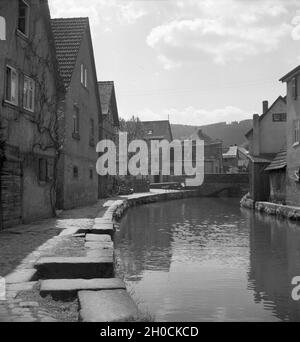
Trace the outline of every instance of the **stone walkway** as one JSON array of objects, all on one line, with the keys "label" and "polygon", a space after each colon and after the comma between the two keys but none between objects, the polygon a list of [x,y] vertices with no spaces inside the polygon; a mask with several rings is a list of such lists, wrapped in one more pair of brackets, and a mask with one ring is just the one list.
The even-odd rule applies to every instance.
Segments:
[{"label": "stone walkway", "polygon": [[[58,311],[69,310],[72,312],[72,303],[67,304],[65,307],[51,307],[47,301],[39,298],[27,298],[26,291],[33,291],[37,283],[30,281],[35,272],[33,268],[35,263],[39,258],[44,257],[54,256],[58,254],[62,256],[76,256],[80,257],[85,252],[84,245],[84,239],[77,238],[73,238],[72,234],[76,233],[79,229],[88,229],[93,226],[95,217],[107,209],[102,205],[107,201],[102,200],[92,206],[62,212],[59,218],[43,220],[29,225],[23,225],[11,228],[0,232],[0,276],[6,278],[6,301],[0,301],[0,322],[51,322],[59,320],[60,312]],[[52,316],[55,311],[55,317]]]},{"label": "stone walkway", "polygon": [[[102,200],[91,206],[62,212],[59,218],[43,220],[32,224],[15,227],[0,232],[0,277],[6,277],[6,299],[1,301],[1,287],[0,291],[0,322],[48,322],[63,321],[78,322],[79,308],[78,299],[68,302],[56,302],[49,298],[41,298],[40,293],[41,281],[35,281],[37,261],[41,259],[57,257],[78,259],[88,257],[87,253],[98,253],[95,257],[99,257],[99,251],[93,250],[95,242],[89,239],[100,239],[99,235],[78,234],[79,230],[85,232],[94,229],[101,230],[101,234],[105,233],[107,226],[106,220],[111,220],[116,206],[125,199],[140,202],[140,199],[150,197],[154,199],[156,195],[168,193],[170,191],[156,190],[146,194],[136,194],[128,196],[122,196],[117,199]],[[119,209],[123,212],[127,207]],[[120,296],[125,298],[122,291]],[[91,296],[88,292],[85,296]],[[175,191],[171,191],[177,196]]]}]

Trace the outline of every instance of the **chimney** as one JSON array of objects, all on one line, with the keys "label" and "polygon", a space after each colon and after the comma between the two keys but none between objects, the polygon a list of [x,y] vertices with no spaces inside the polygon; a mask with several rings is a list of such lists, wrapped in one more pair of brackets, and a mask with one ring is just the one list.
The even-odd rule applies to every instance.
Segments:
[{"label": "chimney", "polygon": [[268,111],[269,107],[269,105],[268,101],[263,101],[263,114],[264,114]]},{"label": "chimney", "polygon": [[253,117],[253,152],[252,152],[254,156],[258,156],[260,153],[260,127],[259,116],[258,114],[254,114]]}]

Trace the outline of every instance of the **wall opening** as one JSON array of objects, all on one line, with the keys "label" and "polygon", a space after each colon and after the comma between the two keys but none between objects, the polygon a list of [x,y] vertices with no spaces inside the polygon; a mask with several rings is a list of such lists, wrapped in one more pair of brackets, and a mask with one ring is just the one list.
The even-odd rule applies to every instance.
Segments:
[{"label": "wall opening", "polygon": [[0,40],[6,40],[6,22],[4,17],[0,16]]}]

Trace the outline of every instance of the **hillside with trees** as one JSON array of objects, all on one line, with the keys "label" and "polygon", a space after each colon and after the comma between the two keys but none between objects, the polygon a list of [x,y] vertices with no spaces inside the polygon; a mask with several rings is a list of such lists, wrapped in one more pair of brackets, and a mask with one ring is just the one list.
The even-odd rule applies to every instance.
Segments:
[{"label": "hillside with trees", "polygon": [[202,129],[203,132],[212,138],[223,140],[224,146],[239,145],[245,145],[246,141],[245,135],[252,127],[252,120],[244,120],[240,122],[235,122],[229,123],[223,122],[202,126],[197,126],[177,125],[179,124],[172,125],[173,139],[184,139],[188,138],[198,129]]}]

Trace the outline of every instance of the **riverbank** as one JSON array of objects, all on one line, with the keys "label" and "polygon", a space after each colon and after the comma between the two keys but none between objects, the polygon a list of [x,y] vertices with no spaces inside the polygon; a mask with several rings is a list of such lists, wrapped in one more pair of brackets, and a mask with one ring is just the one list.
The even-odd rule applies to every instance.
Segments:
[{"label": "riverbank", "polygon": [[[0,243],[4,247],[0,249],[1,271],[0,275],[5,276],[6,282],[6,301],[0,301],[0,321],[26,321],[30,322],[47,321],[85,321],[144,320],[143,316],[126,291],[126,285],[115,277],[114,252],[113,236],[115,219],[120,219],[126,210],[130,207],[154,202],[194,197],[198,195],[197,191],[175,191],[155,190],[150,193],[125,196],[99,202],[94,206],[62,213],[61,217],[57,219],[46,220],[27,226],[21,226],[6,230],[0,234]],[[113,312],[118,305],[120,310],[118,315]],[[20,243],[23,247],[17,250],[15,245]],[[107,315],[102,315],[105,306]],[[88,278],[90,281],[81,281]]]},{"label": "riverbank", "polygon": [[255,211],[269,215],[294,221],[300,221],[300,207],[297,207],[279,204],[274,203],[270,202],[255,202],[250,198],[249,198],[248,195],[244,196],[240,203],[243,208],[255,210]]}]

